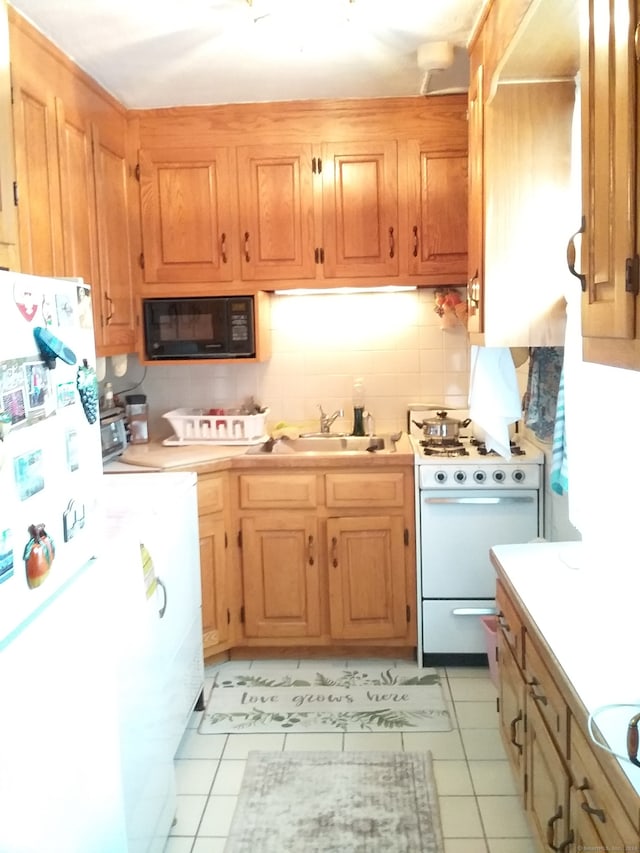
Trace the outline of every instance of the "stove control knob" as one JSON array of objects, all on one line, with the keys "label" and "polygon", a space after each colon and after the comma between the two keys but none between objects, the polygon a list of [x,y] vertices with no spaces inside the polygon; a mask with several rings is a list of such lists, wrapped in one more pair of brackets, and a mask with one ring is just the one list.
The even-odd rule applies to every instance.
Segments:
[{"label": "stove control knob", "polygon": [[504,482],[505,478],[505,472],[499,469],[495,471],[494,470],[493,477],[494,481],[500,483]]},{"label": "stove control knob", "polygon": [[484,483],[486,480],[486,472],[482,470],[478,470],[474,472],[473,476],[474,480],[478,483]]},{"label": "stove control knob", "polygon": [[524,471],[520,469],[516,469],[512,474],[513,480],[519,483],[524,482],[526,476]]},{"label": "stove control knob", "polygon": [[466,479],[466,474],[463,470],[459,470],[454,473],[454,479],[459,483],[463,483]]},{"label": "stove control knob", "polygon": [[434,477],[437,483],[442,483],[446,482],[447,476],[446,472],[440,470],[435,473]]}]

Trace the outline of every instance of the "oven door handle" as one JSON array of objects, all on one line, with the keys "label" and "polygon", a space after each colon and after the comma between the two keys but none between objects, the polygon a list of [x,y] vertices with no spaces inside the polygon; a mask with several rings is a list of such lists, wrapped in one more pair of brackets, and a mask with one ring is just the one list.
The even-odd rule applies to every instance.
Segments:
[{"label": "oven door handle", "polygon": [[516,504],[533,503],[536,499],[532,496],[507,496],[503,497],[462,497],[458,498],[452,497],[423,497],[424,502],[428,504],[470,504],[483,505],[510,504]]},{"label": "oven door handle", "polygon": [[497,610],[493,607],[466,607],[461,608],[454,608],[451,613],[456,616],[486,616],[497,615]]}]

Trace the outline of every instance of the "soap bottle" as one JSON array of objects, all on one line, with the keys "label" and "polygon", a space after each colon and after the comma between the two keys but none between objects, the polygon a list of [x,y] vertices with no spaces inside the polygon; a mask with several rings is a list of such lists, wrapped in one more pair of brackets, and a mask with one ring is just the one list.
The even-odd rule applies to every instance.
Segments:
[{"label": "soap bottle", "polygon": [[352,434],[355,436],[365,436],[364,415],[364,388],[362,379],[355,379],[353,387],[353,392],[352,396],[354,416],[353,425],[353,430]]}]

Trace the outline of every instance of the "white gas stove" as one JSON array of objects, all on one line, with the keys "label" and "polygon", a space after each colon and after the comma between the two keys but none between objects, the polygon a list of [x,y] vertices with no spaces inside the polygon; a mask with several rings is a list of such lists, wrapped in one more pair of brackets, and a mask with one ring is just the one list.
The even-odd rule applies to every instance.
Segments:
[{"label": "white gas stove", "polygon": [[[543,535],[542,494],[544,455],[536,446],[513,434],[510,459],[487,451],[482,439],[473,435],[473,425],[460,429],[456,440],[426,439],[419,424],[433,415],[423,410],[409,410],[408,427],[415,452],[418,579],[420,613],[419,654],[424,664],[452,663],[469,664],[486,663],[486,632],[481,620],[490,619],[495,612],[495,573],[489,559],[489,550],[494,545],[527,542]],[[463,422],[469,413],[456,410],[448,415]]]}]

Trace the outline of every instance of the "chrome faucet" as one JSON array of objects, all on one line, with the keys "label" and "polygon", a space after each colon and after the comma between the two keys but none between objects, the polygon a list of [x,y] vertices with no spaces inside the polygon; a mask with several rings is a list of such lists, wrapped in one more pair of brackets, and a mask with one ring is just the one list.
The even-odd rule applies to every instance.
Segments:
[{"label": "chrome faucet", "polygon": [[320,433],[330,433],[330,428],[333,423],[338,417],[342,417],[344,413],[342,409],[339,409],[330,415],[326,415],[321,404],[317,404],[320,412]]}]

